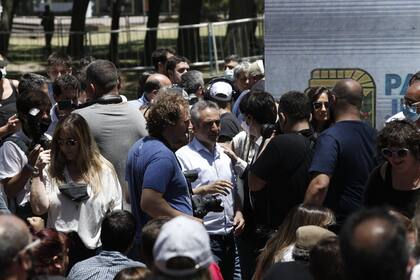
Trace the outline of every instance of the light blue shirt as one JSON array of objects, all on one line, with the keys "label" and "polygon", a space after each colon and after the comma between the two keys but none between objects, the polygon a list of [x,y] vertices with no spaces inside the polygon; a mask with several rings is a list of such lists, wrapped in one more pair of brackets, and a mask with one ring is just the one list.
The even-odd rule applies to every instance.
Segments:
[{"label": "light blue shirt", "polygon": [[224,207],[224,211],[220,212],[209,212],[203,219],[207,232],[212,235],[228,235],[233,229],[234,205],[234,197],[237,193],[236,180],[233,170],[230,158],[223,152],[223,148],[217,143],[213,152],[211,152],[195,138],[189,144],[176,151],[176,155],[180,163],[183,170],[196,170],[198,173],[198,179],[191,184],[193,189],[202,185],[209,184],[217,180],[226,180],[232,182],[234,186],[233,190],[226,196],[219,194],[216,196],[222,199],[222,204]]},{"label": "light blue shirt", "polygon": [[135,100],[132,100],[128,102],[129,105],[135,107],[136,109],[140,109],[142,107],[150,104],[150,103],[146,98],[144,94],[143,95],[143,96]]},{"label": "light blue shirt", "polygon": [[249,90],[244,90],[240,95],[236,101],[235,102],[232,109],[232,113],[238,118],[239,122],[239,123],[245,119],[241,111],[240,110],[240,106],[239,108],[240,103],[245,96],[251,91]]},{"label": "light blue shirt", "polygon": [[69,280],[111,280],[122,270],[126,268],[133,267],[145,267],[144,264],[130,259],[124,255],[119,252],[115,251],[102,251],[97,255],[83,261],[76,263],[72,268],[67,278]]}]

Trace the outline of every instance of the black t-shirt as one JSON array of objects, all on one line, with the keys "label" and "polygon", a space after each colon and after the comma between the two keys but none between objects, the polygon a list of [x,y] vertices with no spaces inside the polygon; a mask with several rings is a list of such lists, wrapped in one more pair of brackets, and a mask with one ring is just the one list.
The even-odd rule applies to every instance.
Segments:
[{"label": "black t-shirt", "polygon": [[340,121],[330,128],[321,133],[317,140],[313,158],[309,172],[316,174],[320,173],[329,175],[331,179],[326,197],[323,205],[335,211],[338,225],[342,225],[346,217],[361,207],[363,200],[364,188],[370,173],[377,164],[376,153],[376,130],[367,124],[361,121]]},{"label": "black t-shirt", "polygon": [[296,205],[303,202],[305,193],[310,181],[308,170],[312,157],[313,143],[311,139],[313,132],[310,130],[303,130],[298,133],[282,134],[274,137],[267,146],[263,152],[251,167],[251,172],[258,177],[267,182],[266,191],[266,206],[268,203],[268,216],[268,220],[264,221],[264,214],[260,215],[259,222],[270,225],[273,228],[277,228],[281,223],[288,212]]},{"label": "black t-shirt", "polygon": [[296,261],[292,261],[294,262],[289,262],[277,263],[271,266],[271,267],[266,273],[263,278],[265,280],[279,280],[277,279],[286,280],[312,280],[313,278],[310,273],[308,265],[304,263]]},{"label": "black t-shirt", "polygon": [[222,142],[231,141],[233,137],[241,131],[241,126],[238,120],[234,114],[230,112],[226,112],[220,116],[220,125],[219,142]]},{"label": "black t-shirt", "polygon": [[11,80],[8,81],[10,82],[12,89],[12,93],[8,98],[1,100],[0,101],[0,127],[6,125],[8,121],[9,118],[13,115],[17,113],[16,104],[17,94],[17,90],[15,86],[13,84]]},{"label": "black t-shirt", "polygon": [[387,206],[405,215],[410,219],[414,217],[416,205],[417,202],[420,198],[420,189],[410,190],[405,191],[394,189],[392,185],[392,171],[391,167],[388,163],[386,167],[385,178],[383,179],[380,171],[382,165],[374,169],[371,174],[368,181],[364,198],[364,204],[369,207],[382,206]]}]

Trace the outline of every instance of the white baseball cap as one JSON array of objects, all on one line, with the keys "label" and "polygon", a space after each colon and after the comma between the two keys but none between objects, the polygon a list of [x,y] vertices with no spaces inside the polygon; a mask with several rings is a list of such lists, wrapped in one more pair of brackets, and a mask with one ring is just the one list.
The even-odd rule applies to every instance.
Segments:
[{"label": "white baseball cap", "polygon": [[[201,269],[206,268],[213,262],[209,236],[202,224],[190,218],[183,216],[178,216],[163,225],[153,249],[154,261],[155,266],[163,273],[172,276],[183,276],[190,275]],[[187,257],[193,261],[195,265],[190,268],[184,269],[169,268],[167,265],[168,261],[176,257]]]},{"label": "white baseball cap", "polygon": [[226,102],[231,101],[232,97],[232,93],[233,89],[231,85],[227,82],[223,81],[218,81],[211,85],[209,92],[212,99],[214,99],[218,101],[222,101]]}]

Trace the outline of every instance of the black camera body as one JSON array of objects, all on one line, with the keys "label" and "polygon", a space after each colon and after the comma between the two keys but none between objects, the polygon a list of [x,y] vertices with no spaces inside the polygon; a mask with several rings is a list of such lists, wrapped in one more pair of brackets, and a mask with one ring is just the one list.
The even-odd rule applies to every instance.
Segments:
[{"label": "black camera body", "polygon": [[221,204],[221,199],[214,196],[202,196],[196,195],[192,197],[192,201],[194,216],[199,218],[203,218],[205,216],[210,212],[221,212],[225,209],[224,208]]},{"label": "black camera body", "polygon": [[[214,196],[206,196],[194,195],[192,197],[193,215],[198,218],[202,218],[210,212],[222,212],[225,208],[221,205],[222,201],[221,199]],[[184,175],[189,185],[191,190],[191,183],[197,180],[198,176],[198,171],[194,170],[188,170],[183,172]]]},{"label": "black camera body", "polygon": [[183,174],[189,184],[190,184],[194,182],[198,179],[198,171],[194,170],[187,170],[183,172]]},{"label": "black camera body", "polygon": [[51,149],[50,148],[51,144],[51,140],[47,137],[44,135],[43,135],[37,139],[34,139],[31,144],[29,151],[33,150],[33,149],[37,144],[41,145],[41,147],[45,150]]}]

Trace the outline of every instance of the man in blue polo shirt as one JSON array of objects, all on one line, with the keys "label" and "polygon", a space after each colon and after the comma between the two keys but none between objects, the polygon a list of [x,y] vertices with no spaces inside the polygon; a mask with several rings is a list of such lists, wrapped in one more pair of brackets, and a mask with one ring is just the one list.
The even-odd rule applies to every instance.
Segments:
[{"label": "man in blue polo shirt", "polygon": [[176,158],[174,152],[188,142],[188,134],[190,123],[188,104],[181,96],[172,94],[159,96],[156,102],[149,111],[147,128],[150,136],[142,138],[133,145],[129,152],[126,169],[126,177],[129,187],[132,210],[137,222],[135,243],[139,246],[141,229],[151,218],[162,216],[174,217],[181,215],[193,215],[191,200],[187,182]]}]

